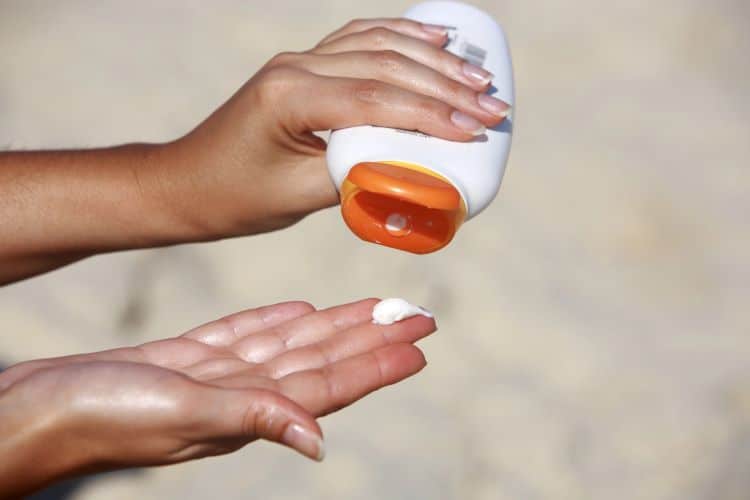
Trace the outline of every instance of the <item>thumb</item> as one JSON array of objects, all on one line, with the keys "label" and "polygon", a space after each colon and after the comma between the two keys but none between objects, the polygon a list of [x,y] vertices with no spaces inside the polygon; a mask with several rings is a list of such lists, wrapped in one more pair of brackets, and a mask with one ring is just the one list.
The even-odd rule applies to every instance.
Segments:
[{"label": "thumb", "polygon": [[266,390],[213,388],[213,399],[208,419],[213,431],[225,437],[235,437],[247,440],[262,439],[283,444],[316,461],[320,461],[324,458],[325,452],[321,429],[314,417],[298,404],[276,392]]}]

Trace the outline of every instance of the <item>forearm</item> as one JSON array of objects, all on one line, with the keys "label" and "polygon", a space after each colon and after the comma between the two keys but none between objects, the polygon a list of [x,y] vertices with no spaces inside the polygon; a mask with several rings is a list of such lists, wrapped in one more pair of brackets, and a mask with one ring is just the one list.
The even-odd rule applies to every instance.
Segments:
[{"label": "forearm", "polygon": [[0,153],[0,283],[6,283],[46,271],[96,253],[136,248],[152,247],[205,239],[200,227],[185,215],[184,198],[179,191],[184,189],[184,179],[178,184],[162,173],[172,168],[166,146],[133,144],[113,148],[82,151],[20,152]]}]

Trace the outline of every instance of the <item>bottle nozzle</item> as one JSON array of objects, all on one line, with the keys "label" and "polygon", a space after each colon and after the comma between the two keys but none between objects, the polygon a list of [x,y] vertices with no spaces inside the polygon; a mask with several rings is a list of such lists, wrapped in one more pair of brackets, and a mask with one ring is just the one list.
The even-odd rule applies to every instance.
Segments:
[{"label": "bottle nozzle", "polygon": [[401,163],[396,164],[388,162],[377,163],[369,162],[355,165],[350,171],[342,186],[341,195],[342,216],[350,229],[362,239],[399,249],[420,254],[436,251],[449,243],[466,215],[465,205],[457,189],[444,179],[422,167]]}]

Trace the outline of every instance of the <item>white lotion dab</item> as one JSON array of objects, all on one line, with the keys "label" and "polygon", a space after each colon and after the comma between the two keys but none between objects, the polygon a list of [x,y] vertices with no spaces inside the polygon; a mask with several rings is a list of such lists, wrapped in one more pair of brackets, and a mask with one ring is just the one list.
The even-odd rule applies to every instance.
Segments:
[{"label": "white lotion dab", "polygon": [[430,318],[434,317],[430,312],[418,306],[414,305],[403,299],[399,298],[390,298],[379,301],[374,307],[372,314],[372,323],[382,325],[389,325],[394,323],[417,315],[422,315]]}]

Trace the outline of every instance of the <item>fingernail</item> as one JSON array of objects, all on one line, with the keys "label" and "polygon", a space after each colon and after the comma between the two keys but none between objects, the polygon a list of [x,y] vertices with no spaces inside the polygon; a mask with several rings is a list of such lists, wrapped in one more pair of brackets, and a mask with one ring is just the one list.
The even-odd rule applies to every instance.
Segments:
[{"label": "fingernail", "polygon": [[438,25],[432,24],[427,24],[423,23],[422,26],[423,31],[431,34],[446,35],[448,31],[446,27]]},{"label": "fingernail", "polygon": [[496,116],[505,118],[510,114],[512,107],[501,100],[483,93],[478,95],[477,100],[480,107]]},{"label": "fingernail", "polygon": [[476,136],[483,134],[486,130],[483,124],[474,118],[466,114],[456,110],[451,115],[451,122],[459,128]]},{"label": "fingernail", "polygon": [[288,426],[284,432],[282,438],[282,442],[292,447],[301,453],[310,458],[317,461],[322,461],[325,455],[325,450],[323,441],[318,434],[298,424],[294,423]]},{"label": "fingernail", "polygon": [[469,79],[475,82],[485,85],[490,82],[494,75],[486,70],[480,67],[464,61],[462,68],[464,75]]},{"label": "fingernail", "polygon": [[418,306],[419,309],[421,314],[429,318],[434,318],[434,317],[433,313],[429,310],[421,306]]}]

